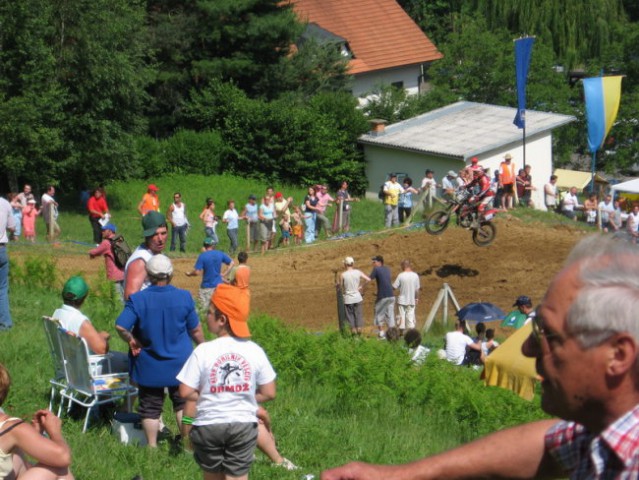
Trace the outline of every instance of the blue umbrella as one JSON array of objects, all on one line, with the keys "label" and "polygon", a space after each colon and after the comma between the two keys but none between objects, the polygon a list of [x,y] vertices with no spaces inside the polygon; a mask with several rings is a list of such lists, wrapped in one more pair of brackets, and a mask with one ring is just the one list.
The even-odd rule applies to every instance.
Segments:
[{"label": "blue umbrella", "polygon": [[505,314],[500,308],[489,302],[478,302],[476,303],[471,303],[460,309],[457,313],[458,319],[468,322],[488,322],[496,320],[501,320],[504,318]]}]

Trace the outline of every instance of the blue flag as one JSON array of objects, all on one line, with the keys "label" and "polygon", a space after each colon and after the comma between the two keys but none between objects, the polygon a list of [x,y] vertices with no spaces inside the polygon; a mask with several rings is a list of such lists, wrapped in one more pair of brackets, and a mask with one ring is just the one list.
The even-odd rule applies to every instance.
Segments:
[{"label": "blue flag", "polygon": [[517,127],[521,129],[525,128],[526,93],[527,78],[534,39],[534,37],[519,38],[515,42],[515,56],[516,78],[518,109],[513,122]]}]

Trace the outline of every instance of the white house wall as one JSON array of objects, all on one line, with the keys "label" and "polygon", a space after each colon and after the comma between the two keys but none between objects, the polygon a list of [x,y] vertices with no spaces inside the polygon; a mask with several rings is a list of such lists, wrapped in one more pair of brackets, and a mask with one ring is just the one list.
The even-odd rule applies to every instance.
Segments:
[{"label": "white house wall", "polygon": [[414,186],[419,187],[426,169],[432,169],[435,173],[435,177],[439,183],[449,170],[457,171],[464,167],[464,163],[460,160],[435,156],[422,153],[391,149],[374,145],[364,145],[366,164],[366,174],[368,182],[368,186],[366,194],[367,198],[377,198],[380,185],[386,181],[389,172],[404,173],[412,179]]},{"label": "white house wall", "polygon": [[389,85],[396,82],[403,82],[403,86],[406,91],[411,94],[416,94],[419,90],[419,77],[421,73],[419,64],[413,66],[409,66],[367,73],[359,74],[355,76],[352,92],[354,96],[358,97],[369,93],[376,89],[381,84]]}]

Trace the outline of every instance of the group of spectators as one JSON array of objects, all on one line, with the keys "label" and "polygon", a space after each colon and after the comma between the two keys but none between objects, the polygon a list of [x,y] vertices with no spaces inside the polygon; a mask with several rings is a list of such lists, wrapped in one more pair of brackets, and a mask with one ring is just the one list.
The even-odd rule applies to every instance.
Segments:
[{"label": "group of spectators", "polygon": [[61,231],[57,222],[58,214],[58,204],[55,198],[55,187],[49,184],[41,197],[39,206],[33,193],[31,185],[25,184],[21,193],[14,192],[8,193],[8,198],[11,208],[11,213],[15,220],[15,228],[10,239],[16,240],[22,235],[27,241],[35,242],[36,238],[36,217],[41,216],[44,222],[48,241],[54,241],[60,235]]},{"label": "group of spectators", "polygon": [[[343,260],[344,270],[341,274],[339,284],[345,308],[345,316],[352,334],[357,336],[362,334],[364,324],[363,301],[363,290],[369,282],[376,281],[377,290],[373,322],[377,330],[377,334],[380,339],[386,338],[387,329],[398,329],[400,337],[406,329],[415,329],[416,323],[415,308],[419,301],[420,284],[419,275],[412,270],[411,263],[407,258],[401,262],[401,271],[392,282],[390,267],[384,265],[384,259],[380,254],[371,258],[372,268],[369,276],[354,267],[355,261],[350,255]],[[397,318],[394,310],[397,303],[398,313]],[[395,289],[398,293],[397,299],[394,293]]]},{"label": "group of spectators", "polygon": [[434,177],[435,172],[427,168],[419,188],[415,188],[411,177],[404,177],[402,183],[398,182],[398,175],[390,172],[388,180],[382,185],[379,195],[384,204],[384,224],[387,229],[410,220],[413,209],[417,206],[415,197],[419,195],[425,205],[432,205],[432,201],[438,198],[451,199],[460,188],[472,190],[474,201],[478,203],[480,212],[489,206],[505,210],[512,209],[514,205],[515,192],[520,206],[534,207],[531,193],[536,189],[532,184],[531,167],[530,163],[516,172],[512,154],[506,154],[499,167],[491,178],[489,169],[480,167],[478,157],[471,157],[469,165],[458,172],[450,169],[439,183]]},{"label": "group of spectators", "polygon": [[611,193],[603,195],[601,201],[595,193],[589,194],[584,201],[580,203],[577,187],[571,187],[568,191],[561,193],[557,186],[557,176],[552,174],[548,183],[544,185],[544,198],[547,209],[563,215],[568,218],[576,221],[581,217],[589,225],[596,226],[604,232],[616,232],[623,229],[624,221],[630,235],[635,239],[639,234],[639,221],[637,204],[633,206],[631,211],[627,212],[625,202],[619,199],[614,199]]}]

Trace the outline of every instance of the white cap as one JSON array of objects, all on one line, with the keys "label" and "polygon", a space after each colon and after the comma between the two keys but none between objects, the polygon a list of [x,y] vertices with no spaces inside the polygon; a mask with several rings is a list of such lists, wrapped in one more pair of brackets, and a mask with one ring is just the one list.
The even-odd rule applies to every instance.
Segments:
[{"label": "white cap", "polygon": [[346,256],[344,260],[344,264],[348,266],[352,266],[354,264],[354,260],[353,257],[349,256]]},{"label": "white cap", "polygon": [[451,170],[450,170],[447,175],[451,177],[456,178],[458,177],[458,175],[455,171]]},{"label": "white cap", "polygon": [[146,264],[146,270],[148,275],[158,278],[162,278],[171,276],[173,272],[173,268],[171,260],[166,256],[162,254],[158,254],[153,256]]}]

